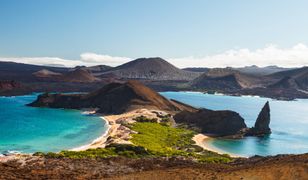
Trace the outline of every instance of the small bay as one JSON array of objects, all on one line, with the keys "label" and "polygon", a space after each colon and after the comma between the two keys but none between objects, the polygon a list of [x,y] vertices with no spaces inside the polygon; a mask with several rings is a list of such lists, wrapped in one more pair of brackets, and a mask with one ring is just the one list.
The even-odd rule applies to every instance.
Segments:
[{"label": "small bay", "polygon": [[270,126],[272,130],[272,134],[266,137],[261,138],[255,137],[249,137],[242,139],[235,140],[219,139],[214,139],[204,142],[208,145],[212,147],[226,152],[243,156],[263,155],[292,154],[308,153],[308,99],[300,99],[293,101],[282,101],[265,98],[248,96],[231,96],[219,95],[205,94],[198,92],[163,92],[161,94],[168,98],[178,100],[196,107],[201,107],[216,110],[232,110],[238,112],[245,120],[248,127],[252,127],[254,124],[258,114],[266,101],[270,101],[271,115],[271,122]]},{"label": "small bay", "polygon": [[100,117],[83,114],[82,111],[62,109],[43,108],[29,107],[25,105],[35,100],[38,94],[29,95],[12,97],[0,97],[0,153],[7,153],[12,151],[16,151],[24,153],[31,153],[39,151],[46,152],[56,152],[81,146],[90,143],[95,139],[103,134],[107,130],[107,126],[103,120]]}]

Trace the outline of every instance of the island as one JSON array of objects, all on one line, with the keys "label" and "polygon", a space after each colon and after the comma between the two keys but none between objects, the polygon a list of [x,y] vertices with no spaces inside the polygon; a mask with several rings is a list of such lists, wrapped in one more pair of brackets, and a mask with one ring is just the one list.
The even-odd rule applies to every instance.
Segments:
[{"label": "island", "polygon": [[[129,81],[125,82],[117,82],[108,84],[97,90],[89,93],[73,94],[43,93],[33,102],[28,106],[39,107],[81,109],[86,109],[109,123],[108,132],[90,144],[69,150],[64,150],[60,152],[37,152],[31,155],[24,154],[2,157],[0,162],[1,178],[40,178],[69,179],[75,178],[84,179],[120,179],[125,178],[136,179],[161,179],[180,178],[191,179],[224,178],[248,178],[255,174],[261,177],[267,177],[275,179],[273,172],[281,173],[283,169],[288,169],[303,177],[308,174],[304,169],[308,167],[306,161],[308,154],[298,155],[280,155],[272,157],[261,157],[257,156],[248,158],[225,154],[207,147],[204,142],[209,136],[225,138],[242,138],[246,136],[264,136],[271,132],[269,127],[270,119],[270,107],[268,101],[264,106],[259,114],[254,127],[248,128],[244,119],[235,111],[215,111],[207,109],[200,109],[175,100],[165,98],[150,88],[137,81]],[[292,179],[295,175],[286,171],[283,175]]]}]

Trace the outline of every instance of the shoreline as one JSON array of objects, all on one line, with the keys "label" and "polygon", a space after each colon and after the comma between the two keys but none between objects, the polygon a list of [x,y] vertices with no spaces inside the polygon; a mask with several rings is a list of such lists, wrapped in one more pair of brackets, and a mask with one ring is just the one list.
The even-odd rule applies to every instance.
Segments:
[{"label": "shoreline", "polygon": [[[109,115],[105,116],[101,114],[98,114],[94,111],[86,111],[83,113],[93,114],[98,116],[103,120],[105,121],[108,127],[107,131],[97,138],[90,143],[85,145],[70,149],[68,150],[73,151],[82,151],[90,149],[100,148],[104,148],[107,144],[107,139],[110,137],[115,137],[123,134],[124,133],[119,130],[121,126],[117,121],[124,118],[125,119],[134,117],[140,115],[148,114],[150,110],[143,109],[139,109],[133,111],[117,115]],[[247,156],[243,156],[236,154],[224,151],[220,149],[209,146],[206,141],[209,141],[215,138],[213,138],[204,134],[196,134],[192,139],[195,143],[197,145],[206,150],[214,152],[220,154],[228,154],[230,157],[235,158],[248,158]],[[132,143],[128,140],[124,140],[120,138],[117,143],[126,144],[130,144]]]},{"label": "shoreline", "polygon": [[[104,121],[105,121],[107,126],[107,130],[100,136],[93,140],[91,143],[74,148],[68,150],[71,151],[82,151],[86,150],[100,147],[104,148],[105,144],[105,141],[106,143],[108,136],[109,138],[109,134],[111,130],[111,126],[108,120],[106,120],[103,116],[99,116],[99,118],[100,118]],[[94,112],[93,114],[95,114]]]},{"label": "shoreline", "polygon": [[191,139],[196,142],[195,143],[195,144],[201,147],[206,150],[214,152],[220,154],[228,154],[230,157],[235,158],[248,158],[250,157],[243,156],[236,154],[235,154],[228,152],[222,150],[217,148],[214,148],[208,145],[206,141],[210,141],[211,139],[215,139],[211,137],[203,134],[197,134]]}]

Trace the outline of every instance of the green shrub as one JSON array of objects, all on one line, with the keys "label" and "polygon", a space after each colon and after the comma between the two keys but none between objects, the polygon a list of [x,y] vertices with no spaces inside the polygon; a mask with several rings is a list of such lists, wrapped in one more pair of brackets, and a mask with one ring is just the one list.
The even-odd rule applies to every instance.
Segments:
[{"label": "green shrub", "polygon": [[146,122],[157,123],[158,122],[157,118],[148,118],[142,115],[133,119],[134,120],[138,122]]}]

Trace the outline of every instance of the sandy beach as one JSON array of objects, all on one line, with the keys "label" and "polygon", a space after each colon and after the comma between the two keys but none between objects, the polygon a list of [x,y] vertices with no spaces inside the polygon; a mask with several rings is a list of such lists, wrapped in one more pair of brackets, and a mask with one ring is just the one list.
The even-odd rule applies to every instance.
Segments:
[{"label": "sandy beach", "polygon": [[130,139],[130,134],[135,132],[132,131],[128,128],[122,125],[125,123],[132,123],[136,121],[132,120],[136,117],[137,117],[142,115],[150,118],[154,118],[157,116],[156,115],[153,111],[145,109],[138,109],[129,112],[117,115],[108,115],[96,114],[95,111],[86,111],[85,113],[91,114],[95,114],[99,116],[108,124],[108,130],[99,137],[89,144],[75,148],[69,150],[76,151],[83,151],[88,149],[103,148],[108,144],[112,143],[125,144],[130,144],[132,143],[128,140]]},{"label": "sandy beach", "polygon": [[73,151],[82,151],[93,148],[97,148],[99,147],[103,148],[105,147],[105,143],[107,140],[109,134],[112,128],[109,123],[105,118],[101,116],[102,120],[106,121],[106,123],[108,127],[107,131],[104,133],[99,137],[93,141],[89,144],[75,148],[69,150]]},{"label": "sandy beach", "polygon": [[193,141],[195,141],[196,145],[200,146],[201,147],[206,150],[215,152],[219,154],[226,154],[230,155],[230,156],[235,158],[239,157],[243,158],[247,158],[248,157],[237,155],[238,154],[234,154],[227,152],[226,152],[217,148],[214,148],[210,146],[205,142],[208,141],[212,139],[212,137],[207,136],[203,134],[198,134],[193,137]]},{"label": "sandy beach", "polygon": [[[108,130],[99,137],[89,144],[79,147],[71,149],[73,151],[81,151],[89,149],[100,148],[104,148],[108,144],[112,143],[125,144],[131,144],[130,140],[130,133],[135,133],[128,128],[122,125],[125,123],[134,123],[134,118],[142,115],[150,118],[154,118],[158,115],[151,110],[145,109],[134,110],[129,112],[117,115],[109,115],[103,116],[105,115],[98,114],[94,111],[87,111],[84,113],[94,114],[99,115],[102,120],[106,121],[108,126]],[[239,155],[230,153],[208,145],[209,144],[205,143],[213,138],[204,134],[197,134],[192,139],[196,144],[204,149],[215,152],[219,154],[228,154],[232,157],[245,157]],[[166,112],[161,112],[164,113]]]}]

